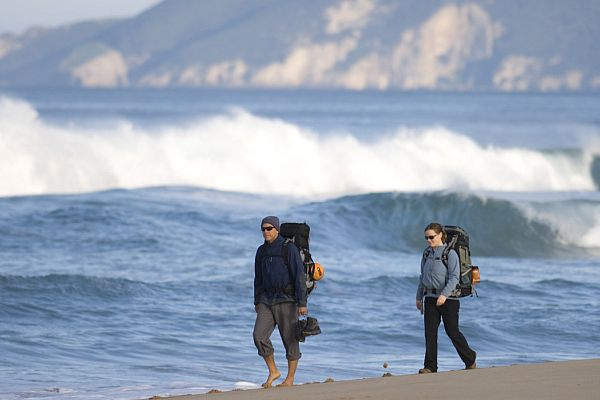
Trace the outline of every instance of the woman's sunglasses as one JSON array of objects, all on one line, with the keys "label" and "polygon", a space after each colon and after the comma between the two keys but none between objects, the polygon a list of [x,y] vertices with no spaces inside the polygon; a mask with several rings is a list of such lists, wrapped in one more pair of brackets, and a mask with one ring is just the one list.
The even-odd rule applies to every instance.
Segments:
[{"label": "woman's sunglasses", "polygon": [[428,240],[432,240],[438,235],[434,235],[430,236],[425,236],[425,239]]}]

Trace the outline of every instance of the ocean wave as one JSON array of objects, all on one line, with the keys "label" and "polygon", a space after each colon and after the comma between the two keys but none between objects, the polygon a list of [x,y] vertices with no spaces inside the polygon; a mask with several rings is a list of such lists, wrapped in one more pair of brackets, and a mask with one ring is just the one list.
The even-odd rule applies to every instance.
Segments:
[{"label": "ocean wave", "polygon": [[474,255],[481,256],[550,257],[560,255],[596,253],[600,250],[600,239],[594,234],[600,227],[600,202],[591,200],[531,201],[513,201],[463,193],[434,192],[430,193],[378,193],[343,197],[329,201],[306,204],[294,209],[292,215],[315,221],[319,228],[314,230],[314,242],[328,242],[334,237],[339,239],[333,244],[337,249],[361,247],[385,251],[401,251],[412,252],[423,247],[422,228],[434,220],[447,225],[457,225],[466,229],[471,237],[471,250]]},{"label": "ocean wave", "polygon": [[[134,271],[141,267],[153,282],[176,278],[177,273],[190,273],[196,280],[196,268],[213,268],[225,254],[232,268],[216,268],[201,279],[219,281],[246,268],[260,239],[255,232],[262,214],[278,201],[267,197],[263,209],[254,208],[263,201],[252,196],[198,189],[181,191],[170,188],[157,188],[152,190],[105,192],[74,196],[39,196],[1,200],[5,212],[0,229],[5,238],[0,247],[4,251],[25,255],[22,262],[36,263],[41,272],[57,272],[52,262],[62,263],[76,252],[86,255],[80,266],[84,272],[100,262],[113,272],[123,269]],[[556,198],[539,194],[511,196],[500,194],[453,193],[441,191],[422,193],[375,193],[347,196],[321,201],[280,206],[278,213],[283,221],[307,221],[312,227],[311,248],[319,261],[331,260],[335,268],[347,268],[350,263],[354,271],[364,271],[372,278],[374,264],[386,263],[402,254],[419,254],[424,245],[422,228],[432,221],[461,226],[470,233],[472,256],[532,257],[576,256],[586,258],[600,254],[600,195],[559,194]],[[36,261],[38,251],[46,251],[59,259]],[[169,265],[174,276],[162,270],[162,265]]]},{"label": "ocean wave", "polygon": [[[86,298],[105,299],[122,302],[129,298],[153,299],[191,296],[197,298],[209,296],[226,299],[230,293],[246,293],[247,288],[246,284],[251,285],[251,281],[245,282],[240,275],[223,277],[219,280],[208,277],[204,279],[167,281],[163,282],[146,282],[124,278],[92,276],[77,274],[47,274],[45,275],[24,276],[16,275],[0,275],[0,292],[4,295],[9,294],[16,298],[24,298],[28,296]],[[243,280],[244,286],[240,284]]]},{"label": "ocean wave", "polygon": [[567,279],[544,279],[546,280],[541,280],[534,283],[534,286],[540,288],[544,289],[561,290],[573,291],[575,293],[578,291],[582,292],[585,291],[600,291],[600,285],[595,283],[589,282],[584,282]]},{"label": "ocean wave", "polygon": [[[399,276],[383,275],[367,278],[361,278],[361,274],[353,273],[351,277],[342,272],[330,275],[328,275],[326,284],[327,286],[327,292],[335,296],[353,296],[359,292],[379,293],[403,291],[415,292],[418,282],[417,270],[415,269],[415,276]],[[318,283],[316,294],[320,291]]]},{"label": "ocean wave", "polygon": [[114,299],[126,297],[137,296],[141,294],[145,296],[152,296],[159,289],[156,285],[120,278],[111,278],[79,275],[63,274],[49,274],[41,276],[28,276],[0,275],[0,290],[4,293],[10,293],[14,295],[23,295],[28,293],[32,295],[37,295],[50,294],[54,297],[63,295],[108,298]]},{"label": "ocean wave", "polygon": [[0,196],[54,193],[76,193],[114,188],[134,188],[163,185],[189,185],[227,191],[325,197],[347,194],[393,191],[465,190],[533,191],[595,190],[599,183],[600,148],[592,146],[575,152],[546,152],[520,148],[501,148],[480,145],[465,135],[443,128],[399,129],[370,143],[348,134],[330,135],[314,131],[277,119],[262,118],[241,110],[196,121],[183,126],[167,126],[150,130],[137,127],[126,121],[117,122],[110,128],[82,128],[52,125],[40,119],[36,111],[28,102],[0,97],[0,168],[4,173],[0,185]]},{"label": "ocean wave", "polygon": [[[325,287],[319,288],[316,294],[318,303],[324,298],[330,298],[341,299],[338,302],[353,296],[365,296],[376,302],[382,302],[389,298],[404,298],[408,295],[410,299],[414,298],[418,283],[418,277],[415,269],[415,276],[398,276],[382,275],[374,278],[364,279],[357,278],[347,279],[339,274],[335,276],[329,276]],[[478,293],[471,298],[479,297],[485,299],[501,297],[527,298],[543,299],[551,292],[555,298],[567,296],[583,296],[592,295],[600,291],[600,283],[582,282],[565,279],[550,279],[531,282],[517,279],[509,281],[485,278],[487,266],[482,266],[484,278],[475,288]]]}]

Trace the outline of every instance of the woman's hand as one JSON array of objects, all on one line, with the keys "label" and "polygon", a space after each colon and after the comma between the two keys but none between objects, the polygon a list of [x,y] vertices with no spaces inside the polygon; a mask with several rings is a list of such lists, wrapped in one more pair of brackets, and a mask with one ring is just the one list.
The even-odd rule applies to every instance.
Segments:
[{"label": "woman's hand", "polygon": [[298,310],[298,314],[301,315],[305,315],[309,312],[308,311],[307,307],[299,307]]},{"label": "woman's hand", "polygon": [[442,306],[446,301],[447,297],[443,295],[440,295],[437,299],[436,305],[438,306]]},{"label": "woman's hand", "polygon": [[421,300],[416,300],[416,308],[420,311],[422,312],[423,311],[422,302]]}]

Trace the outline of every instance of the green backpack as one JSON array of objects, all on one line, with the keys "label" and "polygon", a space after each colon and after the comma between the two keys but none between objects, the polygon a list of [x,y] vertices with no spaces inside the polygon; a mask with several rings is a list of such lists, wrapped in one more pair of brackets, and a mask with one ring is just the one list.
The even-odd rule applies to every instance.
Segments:
[{"label": "green backpack", "polygon": [[442,261],[447,269],[448,265],[448,255],[451,250],[455,250],[459,258],[460,270],[459,282],[451,295],[453,297],[463,297],[477,295],[475,285],[480,282],[480,276],[479,267],[471,264],[471,257],[469,245],[469,236],[465,229],[458,226],[451,226],[447,225],[443,227],[447,236],[446,241],[447,245],[442,255]]}]

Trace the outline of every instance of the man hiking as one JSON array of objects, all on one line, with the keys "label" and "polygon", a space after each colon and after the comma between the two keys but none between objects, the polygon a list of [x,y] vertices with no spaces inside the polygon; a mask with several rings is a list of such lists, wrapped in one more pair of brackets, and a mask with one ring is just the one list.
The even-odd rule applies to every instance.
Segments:
[{"label": "man hiking", "polygon": [[[303,262],[298,249],[292,242],[283,247],[285,239],[279,235],[280,226],[278,217],[268,216],[261,221],[261,231],[265,241],[257,250],[255,260],[254,298],[255,310],[257,314],[253,334],[254,342],[258,350],[258,354],[263,357],[268,368],[269,374],[267,379],[262,386],[266,388],[271,387],[273,382],[278,379],[281,375],[275,364],[273,347],[270,338],[276,324],[284,345],[288,362],[288,373],[286,378],[279,386],[292,386],[298,362],[301,356],[299,342],[296,336],[299,315],[307,315],[307,293]],[[284,247],[288,253],[284,259]]]}]

